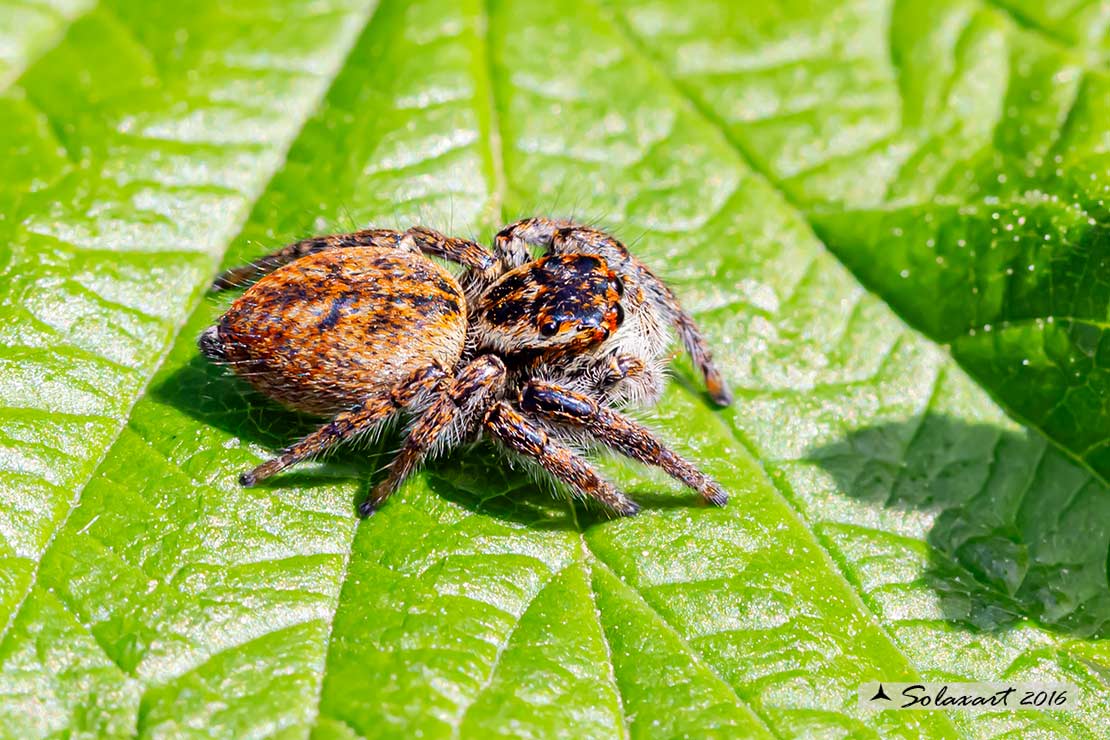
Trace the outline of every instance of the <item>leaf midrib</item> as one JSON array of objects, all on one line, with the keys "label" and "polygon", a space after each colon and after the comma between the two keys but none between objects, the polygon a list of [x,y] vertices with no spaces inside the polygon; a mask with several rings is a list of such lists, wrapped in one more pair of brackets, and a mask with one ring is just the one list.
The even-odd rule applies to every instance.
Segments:
[{"label": "leaf midrib", "polygon": [[[777,496],[783,499],[788,510],[792,513],[815,547],[824,557],[827,567],[839,577],[853,596],[860,611],[867,614],[895,652],[901,656],[907,665],[917,669],[890,634],[870,606],[865,603],[855,586],[844,574],[828,550],[827,545],[807,523],[790,498],[786,497],[766,472],[762,459],[747,440],[741,438],[737,431],[714,414],[714,418],[729,438],[736,440],[758,464],[763,477]],[[638,47],[623,24],[623,20],[615,17],[594,0],[589,0],[599,14],[613,27],[624,43],[636,56],[640,63],[648,67],[671,86],[678,99],[698,110],[690,96],[677,88],[676,81]],[[704,655],[690,646],[669,620],[652,606],[637,587],[627,583],[652,611],[675,632],[686,649],[731,691],[740,706],[746,707],[773,734],[778,736],[763,713],[743,700],[732,685],[721,677],[713,667],[706,663]],[[490,0],[483,0],[484,11],[482,44],[486,57],[487,83],[491,102],[491,108],[495,116],[500,109],[497,104],[496,83],[494,76],[495,65],[490,51],[489,34]],[[497,202],[502,203],[506,179],[504,167],[503,143],[498,132],[492,131],[486,143],[489,150],[491,163],[500,163]],[[590,548],[572,505],[573,519],[583,550],[593,556],[595,560],[612,570],[611,566]],[[788,204],[808,223],[808,219],[794,203],[788,200]],[[747,163],[748,157],[733,144],[741,160]],[[614,688],[623,707],[619,684],[614,681]],[[715,121],[706,119],[715,128],[723,132],[722,126]],[[955,733],[955,729],[945,718],[944,722]],[[775,184],[775,189],[781,193],[781,189]]]},{"label": "leaf midrib", "polygon": [[602,622],[595,587],[593,583],[592,565],[587,558],[591,553],[588,547],[584,534],[579,524],[573,504],[568,500],[567,504],[572,516],[577,530],[579,548],[583,558],[582,564],[589,582],[590,603],[602,646],[605,652],[607,663],[606,677],[613,689],[617,702],[617,707],[620,719],[619,733],[622,740],[630,740],[630,723],[625,700],[616,676],[612,647]]}]

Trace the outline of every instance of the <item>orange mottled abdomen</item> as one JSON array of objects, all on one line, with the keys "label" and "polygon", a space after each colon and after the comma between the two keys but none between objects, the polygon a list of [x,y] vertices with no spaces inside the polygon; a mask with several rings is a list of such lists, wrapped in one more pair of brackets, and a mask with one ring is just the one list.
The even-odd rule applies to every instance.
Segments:
[{"label": "orange mottled abdomen", "polygon": [[414,372],[435,364],[449,369],[458,361],[464,345],[467,323],[464,294],[454,277],[443,268],[419,254],[373,248],[356,248],[326,251],[300,259],[268,274],[236,300],[217,324],[217,339],[224,360],[259,391],[291,408],[315,414],[334,414],[366,399],[387,393]]}]

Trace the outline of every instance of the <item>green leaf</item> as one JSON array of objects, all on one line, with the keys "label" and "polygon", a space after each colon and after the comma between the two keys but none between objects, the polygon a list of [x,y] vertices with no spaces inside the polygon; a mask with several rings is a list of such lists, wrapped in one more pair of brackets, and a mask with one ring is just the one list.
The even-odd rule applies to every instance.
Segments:
[{"label": "green leaf", "polygon": [[[0,735],[292,737],[796,737],[1099,737],[1109,723],[1110,634],[1107,346],[1106,120],[1105,17],[1101,3],[979,2],[537,3],[370,0],[165,4],[110,0],[49,14],[50,23],[12,35],[0,133],[0,348]],[[432,463],[369,521],[357,521],[353,506],[396,443],[347,452],[243,490],[236,476],[317,422],[274,408],[198,357],[194,340],[230,300],[202,296],[219,260],[236,264],[310,233],[417,222],[486,239],[497,224],[532,213],[561,213],[610,226],[669,281],[705,328],[738,397],[730,410],[712,408],[683,360],[651,423],[730,491],[729,507],[708,510],[661,474],[612,457],[605,470],[646,507],[638,517],[610,522],[549,496],[480,445]],[[1059,680],[1078,684],[1085,697],[1078,712],[872,713],[856,708],[857,684],[873,680]]]},{"label": "green leaf", "polygon": [[[1017,418],[1038,429],[1106,482],[1110,477],[1110,216],[1106,115],[1110,110],[1110,76],[1102,62],[1110,13],[1102,2],[1056,3],[1010,0],[994,5],[973,0],[931,2],[792,3],[791,23],[783,23],[781,6],[703,5],[695,14],[661,4],[629,5],[626,16],[639,43],[652,50],[680,87],[811,222],[829,249],[864,283],[918,330],[951,349],[952,356]],[[818,30],[839,27],[836,37]],[[722,23],[734,33],[720,36]]]}]

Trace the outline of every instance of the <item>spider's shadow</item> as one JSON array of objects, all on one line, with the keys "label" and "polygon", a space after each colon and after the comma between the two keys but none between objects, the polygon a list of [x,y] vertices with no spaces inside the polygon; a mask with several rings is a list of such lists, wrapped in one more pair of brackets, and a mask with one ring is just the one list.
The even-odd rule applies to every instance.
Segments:
[{"label": "spider's shadow", "polygon": [[839,490],[856,499],[890,508],[923,511],[935,515],[927,540],[930,546],[929,562],[921,580],[935,592],[946,618],[985,631],[1001,631],[1029,618],[1050,629],[1072,635],[1110,637],[1110,583],[1108,577],[1110,546],[1110,491],[1032,432],[1003,431],[994,426],[971,424],[942,415],[929,414],[922,418],[860,429],[840,441],[810,451],[807,458],[833,475]]},{"label": "spider's shadow", "polygon": [[246,442],[275,450],[318,426],[318,421],[311,417],[286,410],[267,401],[220,367],[198,354],[186,364],[155,384],[151,389],[151,395],[158,401],[178,409],[206,425],[226,432]]},{"label": "spider's shadow", "polygon": [[[509,467],[491,448],[489,442],[463,447],[429,463],[428,484],[435,494],[478,513],[542,528],[569,529],[605,518],[605,514],[576,503],[576,513],[572,515],[566,503],[539,486],[524,471]],[[198,354],[187,363],[153,386],[150,393],[157,400],[182,411],[203,424],[221,430],[245,442],[275,452],[321,425],[322,419],[285,410],[249,388],[242,380]],[[357,443],[340,447],[319,465],[306,469],[286,471],[257,485],[272,488],[292,485],[306,487],[333,484],[338,479],[356,479],[361,481],[352,499],[352,509],[363,500],[400,444],[400,432],[394,427],[371,445]],[[633,492],[639,502],[646,507],[689,506],[689,499],[668,495]]]},{"label": "spider's shadow", "polygon": [[[293,412],[273,404],[226,371],[197,354],[186,364],[152,386],[149,394],[157,401],[177,409],[209,427],[221,430],[247,444],[275,452],[320,425],[318,419]],[[325,465],[304,469],[295,468],[256,485],[260,488],[291,486],[310,488],[335,483],[337,478],[353,478],[365,481],[359,486],[355,497],[360,500],[368,490],[370,474],[379,466],[380,450],[369,449],[360,453],[353,450],[343,450]]]}]

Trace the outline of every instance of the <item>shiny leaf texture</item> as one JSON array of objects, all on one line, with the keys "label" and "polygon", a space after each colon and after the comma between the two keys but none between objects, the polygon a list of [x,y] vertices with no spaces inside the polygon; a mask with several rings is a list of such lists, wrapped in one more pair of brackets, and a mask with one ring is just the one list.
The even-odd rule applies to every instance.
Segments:
[{"label": "shiny leaf texture", "polygon": [[[1105,68],[1110,13],[1101,2],[851,0],[763,3],[320,0],[167,3],[0,0],[0,314],[0,736],[433,737],[1100,737],[1109,725],[1110,364],[1107,212],[1110,83]],[[611,227],[666,278],[704,326],[738,397],[731,409],[712,408],[683,359],[651,423],[730,491],[729,507],[709,510],[655,471],[605,457],[605,471],[646,506],[637,518],[611,521],[552,497],[481,445],[433,462],[369,521],[357,521],[353,508],[397,441],[347,451],[244,490],[236,476],[315,423],[267,404],[198,356],[194,340],[230,300],[203,295],[219,263],[237,264],[307,234],[418,222],[486,240],[498,224],[537,212],[571,216]],[[856,685],[869,680],[1068,680],[1085,695],[1078,712],[874,713],[856,708]]]}]

